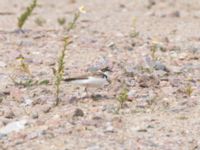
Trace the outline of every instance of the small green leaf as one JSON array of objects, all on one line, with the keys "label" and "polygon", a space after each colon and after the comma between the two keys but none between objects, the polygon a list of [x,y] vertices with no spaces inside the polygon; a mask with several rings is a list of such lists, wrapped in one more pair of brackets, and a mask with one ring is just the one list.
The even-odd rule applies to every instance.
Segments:
[{"label": "small green leaf", "polygon": [[39,85],[45,85],[49,84],[49,80],[43,80],[39,82]]},{"label": "small green leaf", "polygon": [[28,7],[26,8],[25,13],[24,11],[18,19],[18,27],[21,29],[25,23],[29,16],[31,16],[32,12],[37,5],[37,0],[33,0],[32,4]]}]

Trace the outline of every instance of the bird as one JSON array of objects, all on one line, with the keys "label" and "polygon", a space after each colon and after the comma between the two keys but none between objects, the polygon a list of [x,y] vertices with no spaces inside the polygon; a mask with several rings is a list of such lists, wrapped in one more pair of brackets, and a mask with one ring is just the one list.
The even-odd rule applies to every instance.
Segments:
[{"label": "bird", "polygon": [[75,77],[72,77],[63,79],[63,81],[67,82],[68,83],[74,84],[75,85],[84,86],[85,88],[86,95],[88,95],[88,88],[101,88],[105,86],[106,85],[107,85],[111,84],[111,80],[108,77],[108,73],[111,71],[109,70],[104,68],[104,69],[100,70],[102,71],[100,72],[91,73]]}]

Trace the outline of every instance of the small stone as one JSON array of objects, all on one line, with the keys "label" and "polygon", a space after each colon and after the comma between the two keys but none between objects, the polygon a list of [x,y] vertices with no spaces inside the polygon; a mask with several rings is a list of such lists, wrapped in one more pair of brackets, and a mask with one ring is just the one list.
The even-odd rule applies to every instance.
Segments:
[{"label": "small stone", "polygon": [[107,47],[111,48],[115,47],[115,43],[113,42],[111,42],[107,44]]},{"label": "small stone", "polygon": [[25,47],[29,47],[33,46],[33,42],[31,41],[25,40],[27,41],[20,41],[20,43],[18,43],[19,45]]},{"label": "small stone", "polygon": [[99,116],[95,116],[91,119],[96,120],[103,120],[103,118]]},{"label": "small stone", "polygon": [[148,106],[148,103],[147,102],[143,100],[142,102],[142,100],[138,102],[136,106],[137,108],[144,109]]},{"label": "small stone", "polygon": [[1,124],[1,127],[3,125],[4,126],[11,122],[11,120],[12,119],[4,118],[0,120]]},{"label": "small stone", "polygon": [[136,85],[135,79],[134,81],[132,77],[130,78],[126,78],[124,81],[124,83],[128,86],[132,87]]},{"label": "small stone", "polygon": [[107,44],[107,48],[108,47],[112,50],[116,52],[117,51],[119,50],[115,43],[113,42],[109,42],[111,43]]},{"label": "small stone", "polygon": [[7,66],[5,62],[1,61],[0,62],[0,67],[6,67]]},{"label": "small stone", "polygon": [[36,132],[34,132],[32,133],[27,136],[27,139],[32,140],[38,137],[38,133]]},{"label": "small stone", "polygon": [[177,78],[173,79],[171,79],[170,82],[171,86],[174,87],[179,87],[181,84],[181,80]]},{"label": "small stone", "polygon": [[83,117],[84,115],[84,113],[81,109],[77,108],[74,112],[73,117]]},{"label": "small stone", "polygon": [[33,120],[34,119],[37,119],[39,117],[37,112],[34,112],[32,115]]},{"label": "small stone", "polygon": [[148,0],[148,4],[147,8],[149,9],[153,7],[151,6],[153,6],[156,4],[155,0]]},{"label": "small stone", "polygon": [[130,77],[132,77],[136,74],[137,74],[136,68],[132,65],[127,65],[129,66],[125,66],[125,74]]},{"label": "small stone", "polygon": [[46,134],[47,133],[46,130],[47,129],[43,129],[35,132],[33,132],[27,135],[27,139],[31,140]]},{"label": "small stone", "polygon": [[24,101],[24,103],[22,105],[26,107],[27,106],[31,106],[33,104],[33,100],[28,98],[27,97]]},{"label": "small stone", "polygon": [[182,73],[182,69],[181,71],[182,68],[178,66],[171,66],[170,69],[171,72],[174,73],[178,74]]},{"label": "small stone", "polygon": [[87,150],[100,150],[102,148],[98,145],[92,145],[88,147],[87,146]]},{"label": "small stone", "polygon": [[138,132],[148,132],[147,129],[139,129]]},{"label": "small stone", "polygon": [[27,124],[27,120],[22,120],[18,121],[12,122],[8,124],[4,127],[0,128],[0,134],[5,134],[5,135],[10,133],[14,131],[17,132],[21,130],[22,129],[24,129],[26,124]]},{"label": "small stone", "polygon": [[175,11],[171,13],[170,16],[173,17],[178,17],[176,18],[180,17],[180,12],[179,11]]},{"label": "small stone", "polygon": [[179,54],[179,58],[180,60],[184,60],[188,57],[188,53],[187,52],[183,52]]},{"label": "small stone", "polygon": [[77,102],[78,100],[77,96],[71,95],[73,96],[69,96],[69,97],[68,100],[69,98],[69,103],[72,104]]},{"label": "small stone", "polygon": [[113,113],[116,112],[116,107],[112,105],[104,105],[102,109],[102,111],[105,111],[109,113]]},{"label": "small stone", "polygon": [[15,115],[12,110],[9,110],[5,112],[4,117],[10,119],[11,119],[15,117]]},{"label": "small stone", "polygon": [[45,113],[48,113],[51,109],[51,107],[49,106],[45,106],[43,109],[44,114]]},{"label": "small stone", "polygon": [[50,58],[48,58],[44,60],[43,63],[44,64],[50,66],[54,66],[55,64],[55,63],[54,59]]},{"label": "small stone", "polygon": [[156,70],[160,70],[164,71],[169,72],[169,71],[166,66],[159,61],[156,61],[154,65],[154,69]]},{"label": "small stone", "polygon": [[152,87],[157,87],[158,86],[160,82],[158,78],[152,75],[143,75],[138,78],[139,79],[138,82],[140,86],[141,87],[145,88]]},{"label": "small stone", "polygon": [[113,127],[111,122],[107,122],[106,125],[106,127],[104,132],[107,133],[113,133],[114,131],[114,127]]},{"label": "small stone", "polygon": [[191,46],[187,48],[188,50],[194,54],[199,52],[200,50],[198,47]]},{"label": "small stone", "polygon": [[4,138],[6,135],[5,134],[1,134],[0,132],[0,140]]},{"label": "small stone", "polygon": [[121,8],[125,8],[126,7],[125,4],[119,4],[120,9]]},{"label": "small stone", "polygon": [[135,90],[130,90],[128,93],[128,100],[131,100],[132,101],[136,96],[137,91]]},{"label": "small stone", "polygon": [[151,57],[147,56],[145,56],[144,59],[144,61],[146,65],[145,66],[149,67],[153,67],[154,63],[154,62]]},{"label": "small stone", "polygon": [[103,98],[105,97],[100,94],[95,94],[97,95],[93,95],[91,96],[92,100],[97,101],[102,99]]},{"label": "small stone", "polygon": [[121,32],[117,32],[115,33],[116,37],[123,38],[124,36],[125,35]]},{"label": "small stone", "polygon": [[133,51],[134,49],[131,47],[127,47],[128,52],[129,51]]}]

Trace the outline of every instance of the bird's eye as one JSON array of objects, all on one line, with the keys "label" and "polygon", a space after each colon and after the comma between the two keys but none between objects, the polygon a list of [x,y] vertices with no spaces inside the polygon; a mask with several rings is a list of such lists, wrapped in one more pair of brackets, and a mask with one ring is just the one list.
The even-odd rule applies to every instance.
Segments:
[{"label": "bird's eye", "polygon": [[107,75],[103,74],[103,78],[106,78],[107,80]]}]

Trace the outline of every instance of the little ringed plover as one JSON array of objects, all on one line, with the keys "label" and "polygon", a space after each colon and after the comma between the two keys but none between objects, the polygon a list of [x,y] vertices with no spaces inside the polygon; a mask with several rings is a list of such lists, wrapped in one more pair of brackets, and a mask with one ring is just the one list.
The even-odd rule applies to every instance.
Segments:
[{"label": "little ringed plover", "polygon": [[69,78],[64,79],[64,81],[74,84],[81,85],[87,87],[103,87],[103,86],[108,84],[112,82],[108,79],[108,77],[106,73],[93,73],[95,74],[81,76],[77,77]]}]

